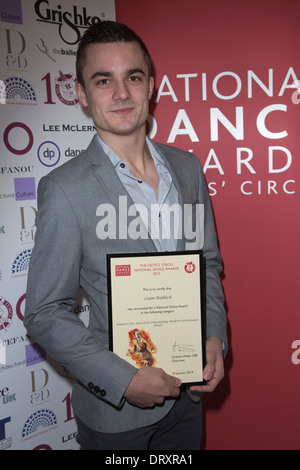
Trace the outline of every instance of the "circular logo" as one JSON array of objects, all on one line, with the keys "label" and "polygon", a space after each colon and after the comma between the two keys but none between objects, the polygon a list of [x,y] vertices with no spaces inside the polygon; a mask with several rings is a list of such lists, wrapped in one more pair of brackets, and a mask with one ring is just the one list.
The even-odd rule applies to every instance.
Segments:
[{"label": "circular logo", "polygon": [[193,262],[189,262],[185,264],[185,271],[188,273],[192,273],[194,272],[196,268],[194,263]]},{"label": "circular logo", "polygon": [[1,296],[0,297],[0,332],[2,329],[6,330],[11,324],[12,320],[13,310],[11,304],[5,299]]},{"label": "circular logo", "polygon": [[57,96],[61,102],[65,104],[70,106],[79,103],[76,93],[75,89],[76,77],[72,74],[64,74],[63,72],[59,71],[60,76],[55,79],[55,89]]},{"label": "circular logo", "polygon": [[[34,140],[32,132],[28,126],[21,122],[14,122],[9,125],[5,130],[3,135],[3,139],[6,146],[8,150],[12,153],[16,155],[23,155],[29,152],[33,145]],[[9,136],[10,132],[16,128],[20,128],[24,131],[27,136],[25,140],[28,138],[28,144],[26,141],[25,145],[22,141],[23,139],[22,131],[21,133],[17,129],[17,140],[20,144],[22,148],[18,149],[12,146],[9,140]],[[16,141],[16,136],[12,140]]]},{"label": "circular logo", "polygon": [[60,150],[58,146],[54,143],[50,141],[46,141],[41,144],[38,149],[37,154],[40,161],[44,166],[51,167],[56,165],[60,159]]},{"label": "circular logo", "polygon": [[16,312],[19,319],[23,322],[24,320],[24,314],[22,312],[21,307],[23,303],[26,298],[26,293],[19,298],[19,299],[16,306]]}]

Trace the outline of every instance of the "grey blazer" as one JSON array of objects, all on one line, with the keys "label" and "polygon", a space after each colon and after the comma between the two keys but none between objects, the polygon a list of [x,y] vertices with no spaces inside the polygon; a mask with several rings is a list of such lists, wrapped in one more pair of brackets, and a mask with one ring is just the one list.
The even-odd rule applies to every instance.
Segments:
[{"label": "grey blazer", "polygon": [[[103,432],[119,432],[151,424],[162,418],[172,408],[173,400],[166,400],[165,404],[151,409],[141,409],[131,405],[123,399],[123,394],[136,371],[135,367],[108,350],[108,315],[106,261],[106,253],[156,252],[152,239],[98,239],[96,229],[98,221],[97,208],[100,204],[113,204],[116,209],[117,233],[119,220],[119,196],[127,196],[128,207],[134,204],[119,179],[111,162],[101,148],[95,136],[85,152],[50,173],[41,179],[38,190],[38,212],[36,222],[37,230],[29,268],[25,317],[24,323],[29,333],[46,351],[75,377],[72,396],[72,404],[75,415],[91,428]],[[205,204],[203,253],[206,261],[206,280],[207,336],[219,337],[226,344],[226,319],[223,303],[223,294],[219,276],[221,263],[211,206],[199,160],[195,155],[161,144],[154,144],[168,167],[178,191],[181,204]],[[72,305],[76,299],[79,285],[87,292],[91,305],[88,329],[72,311]],[[184,250],[186,239],[178,240],[177,250]]]}]

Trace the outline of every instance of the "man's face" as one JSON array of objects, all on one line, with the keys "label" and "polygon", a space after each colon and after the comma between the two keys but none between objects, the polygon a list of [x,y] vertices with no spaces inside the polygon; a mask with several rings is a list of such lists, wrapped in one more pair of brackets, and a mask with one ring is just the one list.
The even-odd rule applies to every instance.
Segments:
[{"label": "man's face", "polygon": [[86,60],[83,72],[84,89],[80,84],[76,85],[78,99],[83,106],[88,106],[100,137],[105,141],[115,136],[128,135],[139,132],[144,132],[144,127],[148,114],[148,105],[153,89],[153,78],[149,76],[148,67],[141,49],[137,42],[119,42],[118,43],[98,44],[89,45],[86,51]]}]

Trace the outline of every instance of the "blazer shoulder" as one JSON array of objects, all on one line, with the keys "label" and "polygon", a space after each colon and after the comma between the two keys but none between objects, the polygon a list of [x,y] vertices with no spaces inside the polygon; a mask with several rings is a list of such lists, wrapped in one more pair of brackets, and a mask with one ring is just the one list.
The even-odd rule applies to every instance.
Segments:
[{"label": "blazer shoulder", "polygon": [[80,154],[56,168],[49,172],[44,178],[51,178],[58,182],[66,183],[71,182],[75,180],[79,182],[81,177],[86,176],[88,169],[92,167],[95,156],[99,151],[96,146],[95,137],[94,137],[91,142],[86,149]]},{"label": "blazer shoulder", "polygon": [[193,162],[197,164],[200,163],[198,158],[194,153],[187,151],[181,149],[170,145],[169,144],[165,144],[154,142],[153,143],[155,147],[165,155],[170,157],[171,158],[182,160],[185,160],[185,162],[193,163]]},{"label": "blazer shoulder", "polygon": [[197,175],[203,173],[202,165],[198,158],[194,153],[187,151],[165,144],[157,143],[153,142],[157,149],[163,157],[167,165],[175,171],[180,168],[180,172],[186,173],[190,175]]}]

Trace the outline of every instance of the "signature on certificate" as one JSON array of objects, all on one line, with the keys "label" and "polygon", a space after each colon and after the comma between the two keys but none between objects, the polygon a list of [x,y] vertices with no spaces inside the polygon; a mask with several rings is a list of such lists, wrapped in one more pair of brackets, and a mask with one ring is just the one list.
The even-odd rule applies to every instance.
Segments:
[{"label": "signature on certificate", "polygon": [[175,342],[172,347],[174,353],[175,352],[194,352],[194,348],[193,345],[187,344],[178,344],[175,340]]}]

